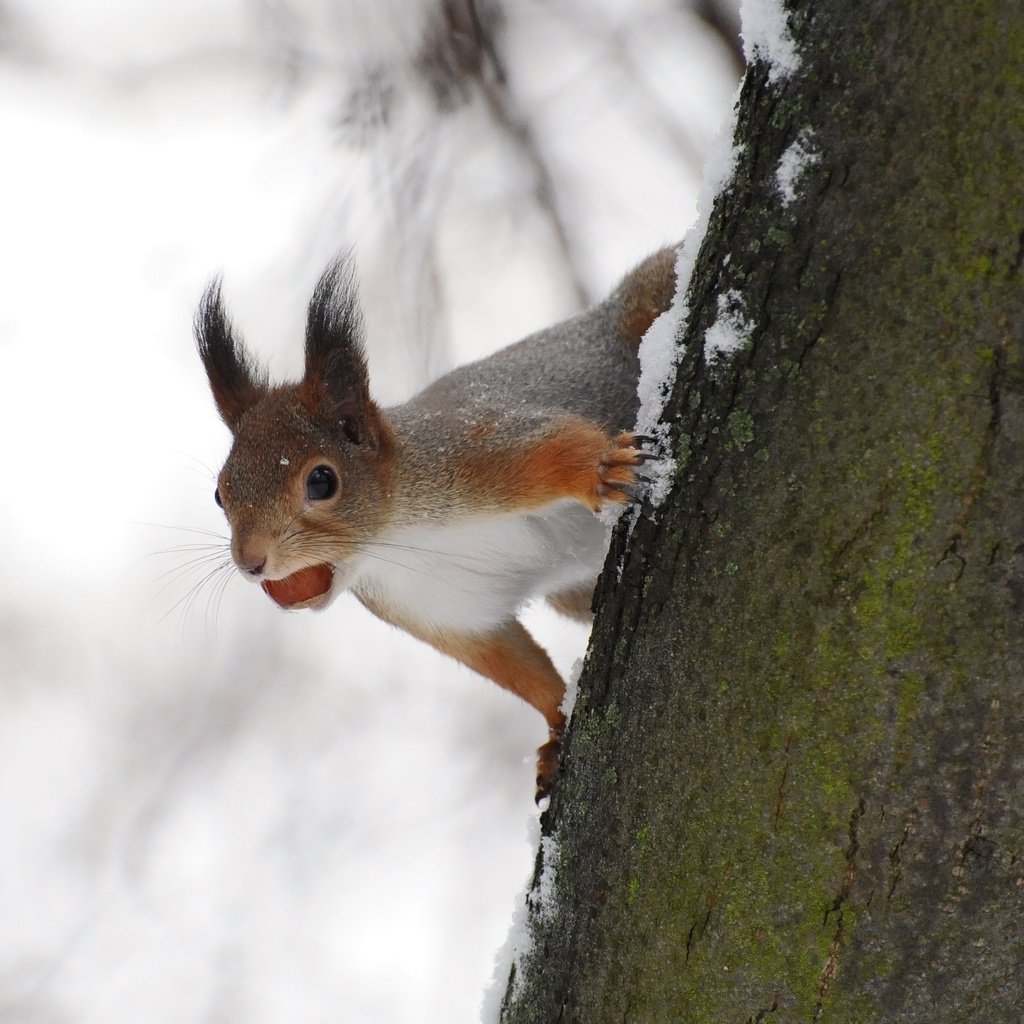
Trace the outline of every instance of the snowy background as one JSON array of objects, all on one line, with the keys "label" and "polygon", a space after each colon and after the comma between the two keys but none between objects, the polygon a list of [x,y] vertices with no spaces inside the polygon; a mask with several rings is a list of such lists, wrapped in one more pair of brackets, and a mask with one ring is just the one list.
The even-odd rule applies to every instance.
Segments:
[{"label": "snowy background", "polygon": [[[457,31],[466,0],[0,0],[0,428],[5,458],[0,510],[0,1022],[14,1024],[338,1024],[472,1024],[531,862],[533,754],[546,732],[535,711],[340,599],[326,614],[283,614],[241,578],[208,575],[223,558],[224,524],[211,493],[229,439],[214,412],[190,337],[191,311],[209,276],[223,270],[227,302],[244,335],[280,378],[298,371],[305,301],[325,261],[347,245],[357,250],[375,393],[399,401],[448,366],[499,347],[600,297],[635,260],[686,232],[708,145],[731,104],[738,73],[734,55],[707,18],[734,10],[678,0],[480,3],[484,42]],[[585,648],[585,632],[538,609],[528,620],[565,672]]]}]

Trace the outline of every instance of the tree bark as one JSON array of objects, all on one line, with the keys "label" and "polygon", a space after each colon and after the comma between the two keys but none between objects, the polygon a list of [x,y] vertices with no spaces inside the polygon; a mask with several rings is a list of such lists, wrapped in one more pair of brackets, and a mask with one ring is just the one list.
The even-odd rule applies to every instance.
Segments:
[{"label": "tree bark", "polygon": [[[666,411],[679,464],[666,504],[617,532],[599,595],[599,613],[528,902],[532,948],[516,961],[501,1014],[504,1024],[836,1022],[1021,1022],[1024,1005],[1024,287],[1024,10],[1017,0],[928,4],[810,0],[786,8],[801,66],[787,77],[758,60],[749,68],[738,100],[735,174],[717,200],[691,281],[680,371]],[[737,355],[707,364],[703,336],[727,306],[750,325],[749,343]],[[813,157],[785,203],[777,176],[783,155],[796,142]]]}]

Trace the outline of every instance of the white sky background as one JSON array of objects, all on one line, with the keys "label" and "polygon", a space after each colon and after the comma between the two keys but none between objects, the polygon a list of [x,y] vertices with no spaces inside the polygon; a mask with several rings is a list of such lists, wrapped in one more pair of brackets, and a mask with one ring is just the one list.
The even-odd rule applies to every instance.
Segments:
[{"label": "white sky background", "polygon": [[[348,244],[357,247],[375,392],[396,401],[453,362],[482,354],[573,311],[569,277],[522,160],[472,103],[443,118],[397,73],[398,104],[388,127],[366,139],[337,128],[342,96],[367,67],[399,68],[415,43],[424,2],[294,0],[303,70],[290,76],[267,4],[222,0],[8,0],[0,6],[0,418],[5,457],[0,522],[0,1024],[230,1024],[456,1024],[472,1022],[528,870],[534,748],[546,737],[535,711],[340,599],[324,614],[284,614],[239,578],[188,598],[201,573],[175,574],[195,554],[171,549],[211,541],[189,529],[224,531],[211,491],[229,440],[213,409],[189,335],[193,307],[210,274],[223,270],[227,300],[243,333],[280,376],[298,369],[305,299],[325,261]],[[509,1],[506,57],[514,94],[550,164],[578,275],[595,297],[644,254],[683,235],[692,218],[700,161],[734,93],[732,68],[714,38],[670,0],[591,0],[587,19],[540,0]],[[537,614],[530,619],[564,671],[583,652],[585,634],[559,619]]]}]

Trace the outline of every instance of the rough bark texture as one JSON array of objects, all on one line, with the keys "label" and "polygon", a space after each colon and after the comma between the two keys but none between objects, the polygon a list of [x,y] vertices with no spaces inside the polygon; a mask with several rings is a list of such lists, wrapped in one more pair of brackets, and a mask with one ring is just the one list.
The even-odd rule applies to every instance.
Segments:
[{"label": "rough bark texture", "polygon": [[[818,0],[790,6],[790,29],[802,55],[799,72],[771,80],[763,63],[749,69],[739,102],[736,177],[718,200],[693,279],[680,376],[668,409],[681,466],[666,506],[612,546],[622,579],[605,574],[602,605],[555,795],[547,815],[530,922],[535,947],[514,969],[501,1020],[508,1024],[835,1022],[1020,1022],[1024,1009],[1024,360],[1024,9],[1017,0],[904,4]],[[731,361],[707,367],[701,355],[703,334],[718,316],[718,296],[734,290],[753,329],[750,345]],[[775,175],[783,152],[799,137],[817,156],[789,206],[781,203]]]}]

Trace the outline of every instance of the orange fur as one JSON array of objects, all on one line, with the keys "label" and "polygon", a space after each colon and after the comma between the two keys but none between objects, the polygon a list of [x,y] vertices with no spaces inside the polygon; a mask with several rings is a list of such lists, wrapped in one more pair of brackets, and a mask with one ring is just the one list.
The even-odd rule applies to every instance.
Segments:
[{"label": "orange fur", "polygon": [[513,620],[496,633],[483,636],[456,636],[450,635],[426,637],[432,645],[519,696],[543,715],[550,728],[559,728],[565,723],[560,707],[564,692],[564,684],[549,657],[518,621]]},{"label": "orange fur", "polygon": [[646,456],[636,447],[633,435],[625,432],[611,439],[599,426],[580,418],[565,418],[547,435],[537,440],[525,442],[515,450],[506,452],[467,451],[459,458],[459,476],[473,481],[474,490],[494,502],[512,509],[538,508],[562,499],[575,499],[597,512],[607,502],[621,503],[628,499],[627,489],[636,483],[635,467],[641,464]]},{"label": "orange fur", "polygon": [[592,611],[593,589],[588,586],[578,589],[565,591],[547,596],[547,601],[556,610],[562,614],[577,621],[589,624],[592,620]]}]

